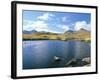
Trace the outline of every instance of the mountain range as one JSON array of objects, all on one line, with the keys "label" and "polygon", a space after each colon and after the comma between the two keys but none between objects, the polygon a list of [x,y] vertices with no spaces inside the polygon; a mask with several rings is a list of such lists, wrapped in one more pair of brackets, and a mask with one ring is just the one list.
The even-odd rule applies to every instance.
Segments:
[{"label": "mountain range", "polygon": [[73,39],[80,40],[89,39],[89,41],[91,36],[90,35],[90,31],[87,30],[83,28],[80,29],[76,31],[70,30],[69,30],[61,34],[54,33],[42,31],[38,31],[34,30],[30,31],[23,31],[23,36],[24,34],[23,39],[28,40],[33,39],[31,40],[38,39],[52,39],[56,40],[54,39],[61,40],[66,40]]},{"label": "mountain range", "polygon": [[[40,33],[52,33],[52,32],[40,31],[33,30],[29,31],[25,30],[24,29],[23,34],[27,34]],[[81,32],[91,32],[83,28],[81,28],[77,31],[69,30],[64,32],[64,34],[70,33]]]},{"label": "mountain range", "polygon": [[79,32],[91,32],[83,28],[80,28],[80,29],[76,31],[70,30],[69,30],[65,32],[64,33],[64,34],[68,33]]},{"label": "mountain range", "polygon": [[29,31],[25,30],[24,29],[23,34],[29,34],[38,33],[36,32],[38,31],[34,30]]},{"label": "mountain range", "polygon": [[89,31],[85,29],[81,28],[80,30],[74,31],[67,31],[64,33],[65,37],[66,35],[68,39],[76,39],[80,40],[81,38],[81,40],[86,39],[90,39],[91,35],[90,37],[90,31]]}]

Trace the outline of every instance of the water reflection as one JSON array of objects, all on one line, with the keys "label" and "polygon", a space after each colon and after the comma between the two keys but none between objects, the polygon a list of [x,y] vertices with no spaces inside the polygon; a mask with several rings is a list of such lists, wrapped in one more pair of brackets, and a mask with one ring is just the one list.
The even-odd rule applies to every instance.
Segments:
[{"label": "water reflection", "polygon": [[[85,57],[90,56],[90,48],[89,44],[78,41],[71,41],[73,40],[67,41],[62,41],[56,40],[58,41],[48,40],[42,40],[38,41],[23,41],[23,69],[27,69],[46,68],[61,67],[65,67],[65,64],[70,60],[73,58],[75,58],[79,59]],[[61,58],[61,61],[57,62],[54,61],[54,56],[57,56]]]}]

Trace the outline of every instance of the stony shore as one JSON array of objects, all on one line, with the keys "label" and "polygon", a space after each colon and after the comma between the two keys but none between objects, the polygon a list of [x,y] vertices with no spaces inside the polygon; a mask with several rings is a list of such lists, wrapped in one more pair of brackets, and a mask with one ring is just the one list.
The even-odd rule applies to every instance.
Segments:
[{"label": "stony shore", "polygon": [[79,59],[74,59],[74,58],[67,62],[66,65],[67,67],[71,67],[84,66],[90,66],[91,61],[90,57],[85,57],[87,58]]}]

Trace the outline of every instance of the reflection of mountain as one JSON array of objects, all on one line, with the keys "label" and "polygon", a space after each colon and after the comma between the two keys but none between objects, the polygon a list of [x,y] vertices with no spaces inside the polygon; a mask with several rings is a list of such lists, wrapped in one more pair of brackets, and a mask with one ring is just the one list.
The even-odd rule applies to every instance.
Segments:
[{"label": "reflection of mountain", "polygon": [[33,39],[31,40],[38,39],[48,39],[61,40],[67,40],[71,39],[80,40],[90,40],[90,31],[87,30],[82,28],[80,30],[76,31],[69,30],[65,32],[62,34],[53,33],[49,32],[43,32],[45,31],[38,32],[34,30],[30,31],[23,31],[24,37],[23,35],[23,39],[28,40]]}]

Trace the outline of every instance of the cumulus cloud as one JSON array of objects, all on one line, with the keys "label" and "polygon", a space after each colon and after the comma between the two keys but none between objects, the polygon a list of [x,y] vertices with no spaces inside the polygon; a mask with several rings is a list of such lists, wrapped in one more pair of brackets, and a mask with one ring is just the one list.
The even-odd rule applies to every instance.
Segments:
[{"label": "cumulus cloud", "polygon": [[70,28],[66,25],[62,25],[62,29],[64,29],[64,31],[68,31],[69,29]]},{"label": "cumulus cloud", "polygon": [[[27,20],[25,20],[27,23],[26,25],[23,25],[23,30],[32,31],[30,30],[43,31],[55,33],[61,33],[59,31],[55,31],[55,30],[49,28],[49,26],[44,22],[46,21],[39,21],[39,20],[34,22]],[[29,22],[27,22],[27,21],[28,21]],[[64,28],[64,27],[63,26],[63,28]]]},{"label": "cumulus cloud", "polygon": [[48,28],[48,25],[43,21],[37,21],[32,24],[33,29],[37,29],[37,31],[41,31]]},{"label": "cumulus cloud", "polygon": [[68,21],[68,19],[65,15],[63,18],[62,16],[62,21],[64,22]]},{"label": "cumulus cloud", "polygon": [[75,23],[75,27],[73,28],[76,30],[80,30],[78,29],[83,28],[87,30],[90,30],[91,27],[89,22],[89,24],[85,21],[79,21]]},{"label": "cumulus cloud", "polygon": [[24,26],[28,24],[32,24],[34,22],[30,20],[23,20],[23,24]]},{"label": "cumulus cloud", "polygon": [[43,20],[47,20],[54,16],[53,14],[49,13],[44,13],[44,14],[38,17],[38,19]]},{"label": "cumulus cloud", "polygon": [[63,29],[63,33],[64,32],[69,30],[69,26],[62,24],[61,26],[61,24],[57,26],[62,29]]},{"label": "cumulus cloud", "polygon": [[28,21],[28,24],[24,25],[23,26],[24,31],[25,30],[29,30],[29,31],[34,29],[35,30],[40,31],[47,30],[48,29],[48,25],[43,21],[39,21],[31,22],[33,21]]}]

